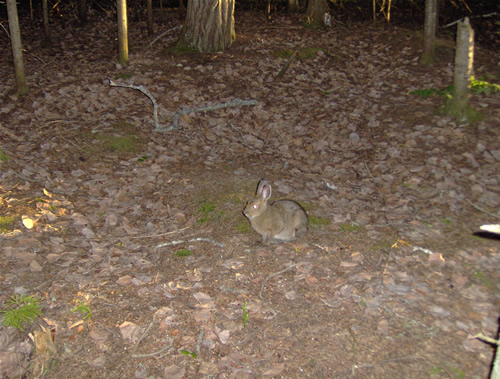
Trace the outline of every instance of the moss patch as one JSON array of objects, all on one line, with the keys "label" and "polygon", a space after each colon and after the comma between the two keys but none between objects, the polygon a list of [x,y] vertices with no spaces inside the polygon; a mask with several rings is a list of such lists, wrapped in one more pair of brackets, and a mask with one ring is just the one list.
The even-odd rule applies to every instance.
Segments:
[{"label": "moss patch", "polygon": [[12,231],[14,222],[15,222],[15,218],[12,216],[0,216],[0,233],[4,233]]}]

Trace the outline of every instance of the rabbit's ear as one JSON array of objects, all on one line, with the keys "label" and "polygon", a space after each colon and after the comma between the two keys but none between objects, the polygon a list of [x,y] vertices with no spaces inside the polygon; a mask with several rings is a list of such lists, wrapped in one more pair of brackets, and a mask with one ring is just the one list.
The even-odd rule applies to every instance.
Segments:
[{"label": "rabbit's ear", "polygon": [[261,196],[264,186],[269,185],[269,182],[267,180],[263,179],[261,179],[258,184],[258,185],[256,193],[257,196]]},{"label": "rabbit's ear", "polygon": [[261,195],[264,200],[266,201],[270,198],[272,191],[271,185],[266,181],[262,186],[260,195]]}]

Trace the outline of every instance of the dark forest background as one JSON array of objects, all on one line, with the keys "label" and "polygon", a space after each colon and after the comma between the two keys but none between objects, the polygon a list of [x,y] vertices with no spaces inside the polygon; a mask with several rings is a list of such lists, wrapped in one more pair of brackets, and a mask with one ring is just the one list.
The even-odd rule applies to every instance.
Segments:
[{"label": "dark forest background", "polygon": [[[439,33],[453,36],[457,27],[446,26],[466,16],[471,19],[471,23],[476,33],[476,42],[492,47],[500,42],[500,2],[489,0],[476,0],[472,1],[458,0],[441,0],[439,6]],[[373,21],[373,6],[375,1],[377,12],[376,22],[383,24],[388,24],[381,9],[386,9],[389,5],[388,0],[335,0],[327,2],[333,23],[339,23],[346,24],[350,22]],[[390,5],[390,24],[415,28],[423,27],[425,0],[391,0]],[[49,0],[50,22],[57,22],[66,24],[78,22],[77,7],[77,0]],[[116,13],[116,2],[111,0],[86,0],[91,22],[98,21],[100,17],[107,16],[113,17]],[[41,22],[41,0],[21,0],[18,4],[18,9],[21,20],[21,26],[30,16],[30,2],[33,15],[33,22]],[[134,22],[146,19],[146,0],[127,0],[129,20]],[[264,13],[268,6],[268,0],[236,1],[235,13],[237,18],[239,12],[247,11],[260,12]],[[155,10],[180,12],[181,18],[188,1],[153,0],[153,6]],[[288,1],[270,0],[271,16],[288,13]],[[0,1],[0,22],[5,26],[7,22],[7,14],[5,1]],[[304,13],[307,5],[307,0],[299,0],[299,14]]]}]

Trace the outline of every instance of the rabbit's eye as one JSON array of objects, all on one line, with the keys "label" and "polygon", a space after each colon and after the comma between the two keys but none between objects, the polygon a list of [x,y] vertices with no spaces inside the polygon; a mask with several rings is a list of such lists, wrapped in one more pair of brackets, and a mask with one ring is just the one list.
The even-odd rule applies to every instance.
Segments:
[{"label": "rabbit's eye", "polygon": [[257,203],[256,205],[255,203],[253,206],[253,209],[257,209],[258,207]]}]

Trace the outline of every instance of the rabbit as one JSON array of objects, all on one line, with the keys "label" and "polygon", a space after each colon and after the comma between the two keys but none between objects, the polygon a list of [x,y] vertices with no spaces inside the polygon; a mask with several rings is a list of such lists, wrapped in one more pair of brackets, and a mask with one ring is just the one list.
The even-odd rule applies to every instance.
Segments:
[{"label": "rabbit", "polygon": [[252,227],[257,233],[261,235],[263,243],[269,242],[270,240],[279,241],[290,241],[305,236],[308,231],[308,217],[306,212],[301,205],[292,200],[279,200],[268,205],[268,200],[271,196],[272,190],[271,186],[267,180],[261,179],[258,185],[255,198],[246,203],[243,213],[249,220]]}]

